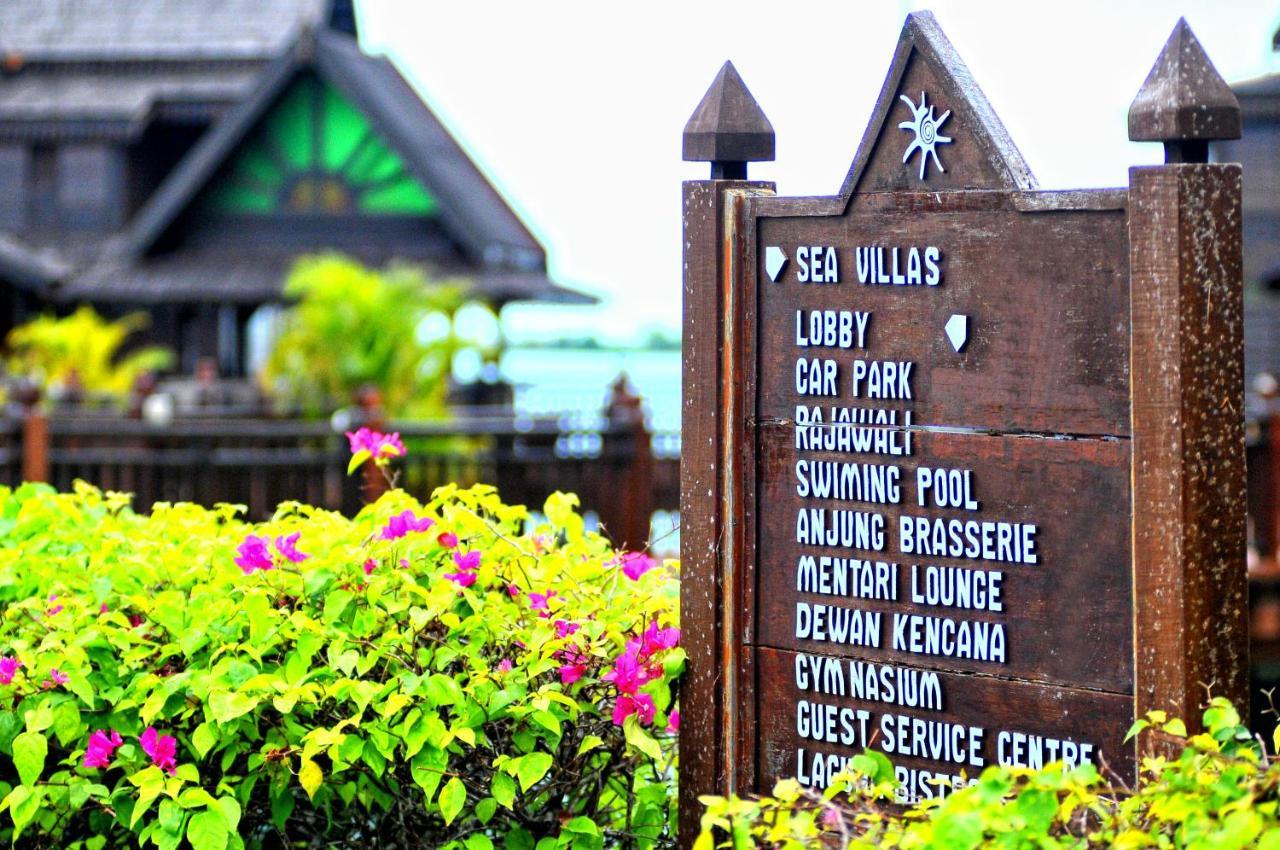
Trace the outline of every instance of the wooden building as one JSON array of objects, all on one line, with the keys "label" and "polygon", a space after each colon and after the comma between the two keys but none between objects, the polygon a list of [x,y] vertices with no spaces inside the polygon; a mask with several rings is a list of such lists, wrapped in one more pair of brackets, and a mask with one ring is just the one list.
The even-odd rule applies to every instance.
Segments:
[{"label": "wooden building", "polygon": [[224,376],[244,373],[247,324],[258,308],[281,301],[284,276],[297,255],[335,249],[375,265],[395,259],[421,263],[441,274],[470,277],[477,296],[497,306],[520,299],[582,303],[591,299],[548,280],[546,251],[392,64],[359,48],[352,3],[331,0],[24,0],[0,5],[0,334],[33,311],[90,303],[108,315],[141,308],[154,316],[149,340],[175,349],[186,372],[201,358],[215,357]]},{"label": "wooden building", "polygon": [[[1280,73],[1234,84],[1232,88],[1240,103],[1243,128],[1241,139],[1214,143],[1213,156],[1218,162],[1240,162],[1243,167],[1243,236],[1245,292],[1246,387],[1255,390],[1257,377],[1264,372],[1280,380]],[[1273,46],[1280,48],[1279,30],[1273,38]]]}]

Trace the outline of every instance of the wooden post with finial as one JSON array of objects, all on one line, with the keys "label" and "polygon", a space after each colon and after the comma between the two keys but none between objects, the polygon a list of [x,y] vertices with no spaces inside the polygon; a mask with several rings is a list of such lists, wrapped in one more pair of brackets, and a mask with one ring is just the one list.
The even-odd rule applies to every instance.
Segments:
[{"label": "wooden post with finial", "polygon": [[1207,693],[1228,698],[1244,713],[1247,709],[1247,610],[1245,499],[1240,165],[1207,163],[1208,142],[1241,136],[1239,104],[1184,20],[1179,21],[1132,105],[1128,117],[1130,140],[1163,142],[1167,164],[1130,169],[1129,214],[1132,337],[1130,358],[1132,397],[1136,712],[1161,709],[1197,728]]},{"label": "wooden post with finial", "polygon": [[731,63],[725,62],[683,132],[683,156],[686,161],[710,161],[711,179],[683,183],[683,392],[681,480],[681,525],[698,532],[682,537],[681,617],[689,668],[681,686],[679,835],[681,846],[688,848],[698,833],[700,814],[698,796],[740,790],[731,749],[737,681],[748,681],[736,667],[732,648],[739,577],[732,573],[732,554],[740,544],[742,500],[734,481],[739,459],[728,456],[727,447],[743,445],[734,437],[744,425],[741,387],[734,382],[743,336],[744,294],[738,291],[743,205],[748,195],[774,192],[772,183],[747,181],[747,163],[774,159],[774,130]]}]

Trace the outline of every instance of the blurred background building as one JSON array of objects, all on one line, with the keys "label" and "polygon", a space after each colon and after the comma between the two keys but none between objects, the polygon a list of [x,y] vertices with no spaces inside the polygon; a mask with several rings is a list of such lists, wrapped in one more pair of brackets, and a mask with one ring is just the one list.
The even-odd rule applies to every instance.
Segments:
[{"label": "blurred background building", "polygon": [[287,271],[299,255],[336,250],[373,266],[395,259],[423,263],[434,276],[465,276],[475,297],[496,308],[515,300],[589,303],[590,298],[548,280],[545,250],[389,60],[361,52],[351,0],[240,0],[199,4],[178,0],[21,0],[0,7],[0,335],[37,311],[89,303],[109,317],[142,307],[153,319],[141,342],[160,344],[175,352],[178,371],[188,374],[212,358],[222,376],[244,376],[263,345],[252,338],[269,331],[270,305],[279,304]]}]

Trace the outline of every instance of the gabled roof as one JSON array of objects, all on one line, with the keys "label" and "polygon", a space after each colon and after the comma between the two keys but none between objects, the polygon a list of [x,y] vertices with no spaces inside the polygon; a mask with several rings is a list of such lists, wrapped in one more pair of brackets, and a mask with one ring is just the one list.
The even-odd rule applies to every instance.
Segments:
[{"label": "gabled roof", "polygon": [[479,268],[525,272],[545,271],[546,252],[413,89],[386,59],[363,54],[354,39],[342,33],[305,31],[291,49],[265,69],[254,91],[213,126],[170,174],[135,217],[118,246],[119,256],[139,258],[144,255],[187,209],[298,75],[310,70],[351,100],[402,158],[411,173],[439,200],[439,220]]},{"label": "gabled roof", "polygon": [[13,0],[0,3],[0,56],[15,57],[26,63],[126,62],[154,61],[265,60],[278,56],[295,39],[303,27],[319,25],[327,7],[326,0]]},{"label": "gabled roof", "polygon": [[0,233],[0,280],[28,290],[44,290],[61,280],[68,272],[67,266],[49,252],[36,251],[4,233]]}]

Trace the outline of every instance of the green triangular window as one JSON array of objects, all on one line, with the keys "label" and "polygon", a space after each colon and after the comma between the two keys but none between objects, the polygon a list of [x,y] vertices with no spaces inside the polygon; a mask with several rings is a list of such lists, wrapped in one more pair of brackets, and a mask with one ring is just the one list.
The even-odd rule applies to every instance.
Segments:
[{"label": "green triangular window", "polygon": [[437,202],[407,169],[401,157],[389,147],[375,131],[363,114],[344,96],[314,76],[308,74],[297,79],[219,173],[202,202],[205,210],[239,214],[347,215],[354,214],[431,216],[436,212]]}]

